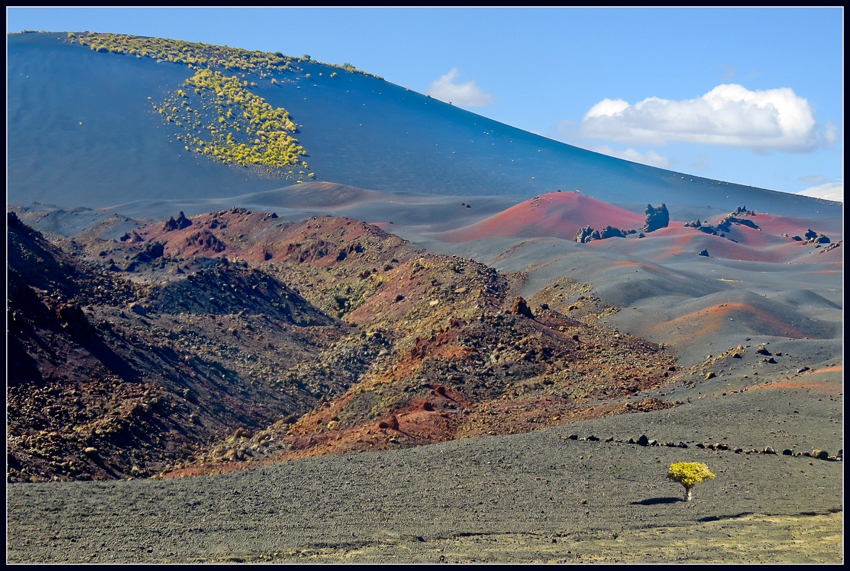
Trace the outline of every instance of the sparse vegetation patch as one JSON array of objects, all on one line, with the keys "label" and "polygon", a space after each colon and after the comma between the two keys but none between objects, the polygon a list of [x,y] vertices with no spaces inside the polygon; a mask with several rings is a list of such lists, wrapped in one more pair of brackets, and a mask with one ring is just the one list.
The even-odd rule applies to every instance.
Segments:
[{"label": "sparse vegetation patch", "polygon": [[251,92],[249,87],[256,87],[256,83],[227,73],[233,71],[247,72],[277,81],[273,75],[293,69],[292,59],[282,54],[253,51],[181,41],[114,34],[69,34],[68,41],[89,46],[93,51],[154,58],[159,62],[170,62],[186,65],[196,73],[162,102],[152,102],[153,107],[166,123],[180,128],[175,137],[184,143],[184,149],[222,163],[244,167],[252,167],[266,176],[301,179],[305,177],[315,178],[315,173],[307,173],[308,164],[301,158],[307,154],[294,136],[297,130],[284,107],[275,108],[263,98]]}]

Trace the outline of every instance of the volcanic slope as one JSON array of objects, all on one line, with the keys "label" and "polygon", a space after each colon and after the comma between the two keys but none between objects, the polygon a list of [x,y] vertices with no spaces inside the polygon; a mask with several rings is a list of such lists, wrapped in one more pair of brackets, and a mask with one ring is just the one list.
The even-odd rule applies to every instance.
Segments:
[{"label": "volcanic slope", "polygon": [[224,198],[272,190],[309,178],[378,191],[453,196],[509,195],[527,197],[560,189],[580,189],[584,194],[639,211],[646,202],[730,211],[740,203],[772,214],[818,216],[840,213],[839,204],[696,177],[632,163],[557,142],[484,118],[354,69],[352,65],[334,66],[302,58],[179,41],[108,34],[28,33],[8,36],[9,201],[28,205],[37,200],[69,208],[99,208],[129,203],[153,208],[163,200]]},{"label": "volcanic slope", "polygon": [[[16,286],[14,343],[29,366],[16,368],[11,393],[13,479],[108,477],[166,472],[193,464],[203,471],[222,469],[222,463],[278,460],[308,455],[404,447],[479,435],[517,433],[583,419],[673,406],[638,395],[673,381],[675,359],[653,344],[598,326],[595,315],[576,320],[541,306],[533,308],[515,294],[523,275],[502,275],[481,264],[454,256],[430,255],[375,227],[351,219],[323,217],[292,224],[270,214],[233,209],[190,218],[182,216],[140,227],[116,239],[73,237],[62,242],[76,259],[57,250],[9,214],[17,255],[11,266]],[[101,281],[83,287],[70,278],[58,284],[41,284],[37,279],[68,274],[68,269],[33,273],[18,262],[37,249],[40,257],[74,268],[70,275],[95,276]],[[41,321],[29,315],[21,298],[41,308]]]},{"label": "volcanic slope", "polygon": [[[725,215],[687,222],[676,219],[679,211],[671,208],[667,225],[649,232],[630,212],[574,193],[549,193],[533,198],[467,226],[444,232],[421,234],[421,241],[432,251],[464,254],[503,271],[523,271],[527,277],[519,294],[571,316],[583,306],[579,296],[591,292],[606,304],[623,309],[602,317],[607,324],[629,333],[670,347],[686,366],[703,362],[705,356],[756,343],[783,343],[795,357],[793,364],[815,368],[823,357],[825,361],[841,355],[843,235],[840,218],[831,217],[816,219],[770,215],[740,207]],[[552,302],[551,285],[564,276],[593,288],[568,295],[562,289]],[[616,225],[626,235],[577,243],[578,238],[589,237],[588,225],[600,230]],[[812,355],[810,340],[822,340]]]},{"label": "volcanic slope", "polygon": [[[314,359],[333,344],[342,360],[348,328],[316,308],[270,274],[222,259],[197,259],[190,275],[162,256],[161,245],[135,244],[135,259],[124,261],[123,271],[110,261],[106,269],[86,264],[49,243],[10,213],[7,220],[9,244],[9,376],[8,380],[9,478],[13,481],[28,480],[106,478],[151,475],[189,458],[196,450],[241,428],[263,427],[288,415],[294,419],[312,409],[322,396],[347,389],[346,375],[357,375],[357,364],[346,363],[338,368],[338,379],[308,370]],[[146,283],[125,279],[138,266],[155,267],[164,274],[175,270],[172,279]],[[354,341],[358,356],[363,342]]]}]

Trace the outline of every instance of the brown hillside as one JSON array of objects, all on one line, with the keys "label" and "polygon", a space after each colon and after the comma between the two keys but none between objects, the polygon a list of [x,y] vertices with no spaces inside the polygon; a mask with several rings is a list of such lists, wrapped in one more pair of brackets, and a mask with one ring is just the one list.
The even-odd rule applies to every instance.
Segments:
[{"label": "brown hillside", "polygon": [[[582,287],[568,280],[545,289],[529,304],[514,293],[524,278],[519,274],[501,274],[486,266],[457,256],[431,255],[376,227],[345,218],[320,217],[297,223],[281,221],[272,214],[233,209],[190,218],[182,216],[143,226],[114,240],[91,233],[63,242],[76,259],[44,241],[19,247],[19,258],[36,257],[47,271],[26,273],[18,262],[20,300],[33,295],[42,303],[56,291],[74,303],[103,350],[97,352],[56,318],[13,336],[29,363],[13,382],[22,388],[12,399],[12,479],[97,478],[207,472],[232,466],[312,455],[417,445],[488,434],[519,433],[587,418],[671,406],[655,400],[634,400],[634,395],[672,380],[675,359],[657,346],[598,325],[598,317],[615,310],[595,300],[578,301],[568,316],[547,307],[567,291]],[[37,401],[28,397],[33,386],[44,387]],[[33,234],[19,223],[11,233]]]}]

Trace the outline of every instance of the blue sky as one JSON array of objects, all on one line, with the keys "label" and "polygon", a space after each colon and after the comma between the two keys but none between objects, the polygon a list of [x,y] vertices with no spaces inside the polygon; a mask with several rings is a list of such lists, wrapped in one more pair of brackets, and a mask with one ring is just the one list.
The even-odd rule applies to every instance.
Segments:
[{"label": "blue sky", "polygon": [[94,31],[156,36],[312,57],[325,63],[349,63],[392,82],[443,99],[493,119],[567,143],[672,170],[781,191],[798,192],[814,187],[843,193],[843,9],[213,9],[55,9],[7,8],[7,30]]}]

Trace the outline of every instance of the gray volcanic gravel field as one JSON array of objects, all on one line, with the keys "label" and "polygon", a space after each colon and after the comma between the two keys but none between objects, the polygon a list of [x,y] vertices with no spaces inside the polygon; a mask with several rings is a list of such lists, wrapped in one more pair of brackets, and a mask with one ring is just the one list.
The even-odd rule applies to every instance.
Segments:
[{"label": "gray volcanic gravel field", "polygon": [[[722,425],[729,445],[784,445],[757,410],[765,397],[776,405],[783,390],[739,394],[735,405],[717,407],[705,402],[652,413],[623,415],[521,435],[464,440],[405,450],[309,459],[216,476],[165,480],[24,484],[7,485],[7,562],[169,562],[283,559],[300,550],[343,550],[387,546],[421,545],[469,535],[518,534],[553,535],[618,531],[691,525],[751,514],[786,516],[835,512],[843,510],[843,464],[802,457],[713,451],[690,446],[686,449],[603,442],[608,436],[624,441],[645,434],[663,441],[692,426],[682,438],[701,442],[698,421],[713,416],[712,426]],[[670,462],[705,461],[718,478],[696,486],[691,503],[680,502],[682,486],[664,479]],[[783,430],[806,432],[809,441],[833,436],[823,419],[800,414],[795,425],[782,425]],[[817,403],[840,416],[840,402]],[[569,434],[601,437],[601,441],[571,440]]]}]

